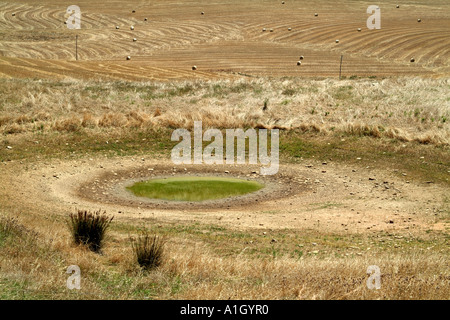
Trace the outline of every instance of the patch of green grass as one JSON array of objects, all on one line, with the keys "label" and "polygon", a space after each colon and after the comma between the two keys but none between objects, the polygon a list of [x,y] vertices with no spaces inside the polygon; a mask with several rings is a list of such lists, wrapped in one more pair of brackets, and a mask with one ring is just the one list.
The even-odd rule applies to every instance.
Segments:
[{"label": "patch of green grass", "polygon": [[141,197],[145,197],[153,199],[161,199],[175,201],[200,201],[218,199],[246,194],[261,189],[263,186],[257,182],[238,179],[210,177],[183,177],[181,178],[157,179],[136,183],[132,186],[127,188],[137,196]]},{"label": "patch of green grass", "polygon": [[24,279],[15,280],[11,279],[4,278],[0,280],[0,300],[35,300],[40,298],[38,293],[38,295],[30,289],[30,282]]},{"label": "patch of green grass", "polygon": [[332,94],[335,99],[340,100],[348,100],[352,98],[353,96],[353,87],[351,86],[344,86],[337,88]]},{"label": "patch of green grass", "polygon": [[287,88],[283,90],[282,93],[284,95],[288,96],[292,96],[296,94],[296,90],[292,88]]}]

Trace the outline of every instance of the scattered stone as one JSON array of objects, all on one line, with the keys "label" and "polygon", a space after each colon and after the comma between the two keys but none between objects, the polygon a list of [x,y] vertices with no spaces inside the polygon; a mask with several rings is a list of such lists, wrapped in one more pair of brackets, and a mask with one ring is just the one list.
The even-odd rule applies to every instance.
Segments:
[{"label": "scattered stone", "polygon": [[13,148],[10,146],[8,146],[5,148],[11,150]]}]

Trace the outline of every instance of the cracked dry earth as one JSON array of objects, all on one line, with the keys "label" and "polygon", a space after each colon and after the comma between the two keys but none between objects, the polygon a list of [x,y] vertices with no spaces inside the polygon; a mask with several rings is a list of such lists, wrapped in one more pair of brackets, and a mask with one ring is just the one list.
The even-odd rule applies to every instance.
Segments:
[{"label": "cracked dry earth", "polygon": [[[363,165],[348,165],[331,162],[307,162],[300,164],[281,164],[278,174],[274,176],[260,176],[258,167],[247,166],[205,165],[198,166],[188,165],[175,166],[168,160],[159,161],[150,158],[122,157],[46,162],[22,164],[17,161],[5,162],[1,166],[2,175],[7,183],[2,184],[1,190],[4,200],[14,204],[17,209],[34,207],[64,214],[72,212],[77,208],[94,210],[103,209],[120,221],[136,222],[149,218],[170,222],[195,222],[220,225],[238,229],[258,228],[263,229],[309,229],[328,232],[361,233],[383,231],[415,234],[430,230],[444,230],[449,226],[437,218],[443,210],[442,201],[449,190],[437,184],[408,181],[408,177],[391,170],[380,171]],[[258,192],[244,196],[200,203],[158,201],[135,197],[124,188],[132,182],[151,178],[176,175],[230,176],[260,181],[267,186]]]}]

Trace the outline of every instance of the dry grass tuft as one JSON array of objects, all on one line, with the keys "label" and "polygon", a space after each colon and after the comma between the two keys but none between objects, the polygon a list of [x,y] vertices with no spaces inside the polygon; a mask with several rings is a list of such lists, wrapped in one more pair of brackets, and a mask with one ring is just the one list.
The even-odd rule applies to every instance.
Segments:
[{"label": "dry grass tuft", "polygon": [[55,130],[59,131],[72,132],[77,132],[81,130],[82,125],[80,120],[76,118],[71,118],[69,119],[59,120],[55,122],[54,126],[53,126]]},{"label": "dry grass tuft", "polygon": [[70,214],[68,224],[75,244],[81,245],[85,245],[92,251],[99,252],[103,245],[103,241],[107,230],[113,218],[106,215],[106,212],[99,211],[92,213],[85,210],[78,210],[76,214]]},{"label": "dry grass tuft", "polygon": [[136,260],[140,267],[146,270],[151,270],[159,267],[163,263],[164,255],[164,248],[166,240],[156,235],[151,236],[147,230],[143,230],[136,239],[131,238],[131,242],[133,250]]},{"label": "dry grass tuft", "polygon": [[102,116],[98,123],[99,127],[124,127],[126,126],[128,122],[126,118],[123,114],[119,113],[109,113]]}]

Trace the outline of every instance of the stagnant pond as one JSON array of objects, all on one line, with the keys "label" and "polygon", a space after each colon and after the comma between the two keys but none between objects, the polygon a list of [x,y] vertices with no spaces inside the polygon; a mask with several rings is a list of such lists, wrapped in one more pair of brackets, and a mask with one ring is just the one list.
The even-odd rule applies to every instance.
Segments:
[{"label": "stagnant pond", "polygon": [[238,196],[257,191],[265,186],[259,182],[233,178],[211,177],[172,177],[174,178],[154,179],[146,181],[137,182],[131,186],[127,187],[135,196],[172,201],[198,201],[222,199],[234,196]]}]

